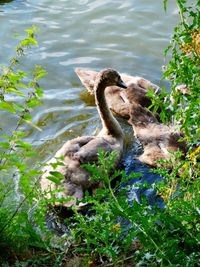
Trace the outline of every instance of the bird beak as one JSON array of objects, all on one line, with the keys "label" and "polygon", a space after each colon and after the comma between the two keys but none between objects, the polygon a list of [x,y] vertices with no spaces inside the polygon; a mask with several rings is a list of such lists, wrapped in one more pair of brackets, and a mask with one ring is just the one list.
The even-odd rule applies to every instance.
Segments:
[{"label": "bird beak", "polygon": [[126,89],[127,87],[125,83],[121,80],[121,81],[118,82],[117,85],[119,87]]}]

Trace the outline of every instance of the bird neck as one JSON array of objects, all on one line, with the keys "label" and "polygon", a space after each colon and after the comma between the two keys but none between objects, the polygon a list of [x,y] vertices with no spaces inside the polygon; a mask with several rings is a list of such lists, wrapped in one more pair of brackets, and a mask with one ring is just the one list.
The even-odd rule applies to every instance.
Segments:
[{"label": "bird neck", "polygon": [[120,125],[119,124],[112,114],[107,104],[105,96],[105,90],[106,86],[103,81],[100,80],[97,84],[94,89],[95,93],[95,100],[97,108],[102,124],[103,127],[102,132],[106,134],[110,135],[117,138],[122,137],[123,137],[123,132]]}]

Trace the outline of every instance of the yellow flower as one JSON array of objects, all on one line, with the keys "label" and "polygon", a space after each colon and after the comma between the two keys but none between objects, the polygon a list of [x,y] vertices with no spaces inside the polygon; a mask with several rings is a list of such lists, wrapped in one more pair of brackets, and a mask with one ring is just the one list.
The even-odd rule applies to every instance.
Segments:
[{"label": "yellow flower", "polygon": [[200,146],[198,146],[189,156],[190,160],[192,161],[196,161],[197,156],[199,156],[200,152]]},{"label": "yellow flower", "polygon": [[122,224],[118,223],[114,225],[109,229],[113,232],[117,232],[121,229],[121,225]]},{"label": "yellow flower", "polygon": [[184,53],[188,54],[192,52],[193,51],[197,53],[199,56],[200,54],[200,29],[196,29],[192,31],[191,34],[192,41],[187,43],[183,43],[180,47],[181,51]]}]

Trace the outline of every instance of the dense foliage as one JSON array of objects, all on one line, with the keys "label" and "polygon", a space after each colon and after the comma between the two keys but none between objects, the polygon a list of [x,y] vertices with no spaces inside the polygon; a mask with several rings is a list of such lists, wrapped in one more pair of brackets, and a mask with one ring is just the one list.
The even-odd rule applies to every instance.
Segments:
[{"label": "dense foliage", "polygon": [[[87,204],[88,210],[86,214],[73,209],[73,216],[60,220],[47,209],[49,203],[56,202],[53,192],[50,200],[45,199],[37,184],[41,174],[41,166],[37,162],[33,167],[30,163],[31,159],[36,156],[31,144],[24,141],[26,135],[24,124],[34,127],[40,130],[38,126],[32,123],[31,110],[41,104],[42,90],[39,85],[39,79],[45,76],[46,72],[41,66],[35,66],[32,72],[28,73],[18,69],[19,64],[29,47],[37,44],[35,37],[36,28],[28,29],[26,37],[22,38],[16,49],[16,55],[11,60],[8,66],[1,67],[0,80],[0,105],[1,113],[15,118],[16,122],[15,127],[7,133],[1,127],[0,152],[0,262],[2,266],[46,266],[124,266],[196,266],[200,266],[200,214],[199,143],[199,106],[200,102],[199,91],[199,70],[200,38],[199,25],[200,15],[198,9],[199,1],[193,1],[190,5],[184,0],[177,0],[181,21],[176,27],[170,45],[166,51],[170,57],[168,64],[164,68],[164,78],[170,79],[172,87],[172,92],[162,91],[161,96],[151,94],[155,112],[159,107],[161,118],[164,123],[174,122],[182,131],[188,144],[188,154],[184,160],[180,160],[180,155],[176,154],[172,164],[174,168],[170,172],[163,167],[168,163],[163,161],[160,169],[154,170],[164,177],[167,182],[154,183],[150,188],[156,190],[165,201],[165,209],[160,209],[155,204],[152,208],[144,197],[140,203],[127,198],[127,192],[130,188],[127,181],[141,175],[133,172],[128,178],[124,171],[113,170],[113,163],[116,156],[115,152],[109,155],[99,151],[99,161],[97,165],[85,165],[84,167],[91,172],[91,179],[102,181],[103,187],[95,192],[94,196],[87,194],[83,200]],[[47,214],[54,216],[53,223],[60,229],[59,236],[46,228]],[[60,175],[56,172],[52,172],[51,181],[59,183]],[[167,0],[163,3],[167,9]],[[13,97],[18,100],[13,102]]]},{"label": "dense foliage", "polygon": [[33,226],[30,222],[31,209],[35,205],[35,200],[38,196],[37,182],[41,173],[39,166],[31,166],[26,162],[36,155],[31,144],[24,141],[26,134],[23,125],[27,124],[40,130],[37,126],[32,123],[31,110],[36,106],[41,104],[40,98],[43,94],[41,89],[38,84],[38,80],[43,77],[47,72],[39,66],[35,66],[31,72],[27,73],[17,68],[27,49],[31,46],[38,45],[34,37],[36,30],[35,26],[33,28],[26,30],[27,36],[21,39],[20,43],[16,48],[16,55],[10,61],[8,66],[1,66],[0,87],[0,107],[2,116],[7,116],[7,120],[11,115],[15,120],[15,127],[11,129],[7,132],[0,128],[1,133],[0,148],[0,241],[1,253],[6,254],[12,250],[12,248],[16,250],[25,248],[29,245],[34,245],[40,247],[44,245],[40,235],[35,231]]},{"label": "dense foliage", "polygon": [[163,91],[163,95],[159,97],[158,101],[154,102],[156,110],[159,106],[162,110],[161,117],[164,122],[172,121],[179,125],[185,136],[188,143],[197,144],[199,143],[200,130],[199,126],[200,110],[200,100],[199,96],[200,80],[200,14],[199,10],[200,2],[197,0],[189,4],[184,0],[177,0],[177,4],[179,11],[181,22],[175,27],[170,46],[165,50],[165,55],[170,54],[170,59],[167,65],[163,67],[164,71],[163,78],[170,79],[172,91],[170,92]]}]

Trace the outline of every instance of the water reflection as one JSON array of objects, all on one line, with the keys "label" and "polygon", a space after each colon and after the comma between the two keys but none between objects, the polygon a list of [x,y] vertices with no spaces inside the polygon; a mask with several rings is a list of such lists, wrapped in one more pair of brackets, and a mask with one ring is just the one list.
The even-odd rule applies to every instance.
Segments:
[{"label": "water reflection", "polygon": [[5,5],[3,4],[9,3],[15,0],[0,0],[0,5]]}]

